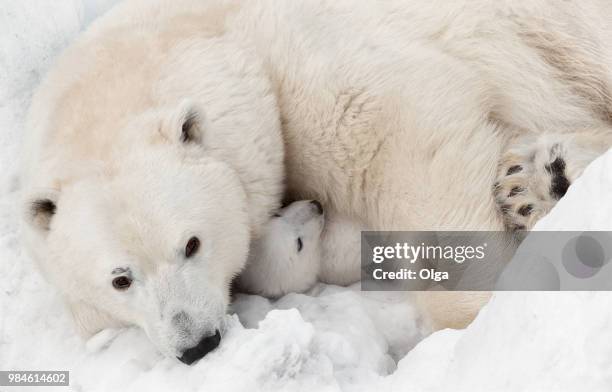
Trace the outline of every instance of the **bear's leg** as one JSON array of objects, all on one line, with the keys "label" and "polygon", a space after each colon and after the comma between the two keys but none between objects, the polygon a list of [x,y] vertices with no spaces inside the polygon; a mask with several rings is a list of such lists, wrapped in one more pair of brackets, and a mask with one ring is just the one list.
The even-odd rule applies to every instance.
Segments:
[{"label": "bear's leg", "polygon": [[612,146],[612,129],[594,129],[572,133],[544,134],[522,134],[511,141],[503,154],[499,164],[498,178],[494,185],[493,190],[498,208],[502,215],[507,229],[512,230],[530,230],[538,220],[549,212],[560,198],[564,196],[568,188],[582,173],[588,164]]}]

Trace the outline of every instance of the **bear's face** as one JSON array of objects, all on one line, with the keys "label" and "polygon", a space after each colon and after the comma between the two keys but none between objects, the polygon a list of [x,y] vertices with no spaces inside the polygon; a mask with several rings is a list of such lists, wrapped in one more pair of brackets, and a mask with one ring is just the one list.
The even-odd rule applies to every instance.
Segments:
[{"label": "bear's face", "polygon": [[319,271],[322,245],[321,236],[325,220],[321,204],[317,201],[296,201],[276,212],[265,228],[263,236],[251,244],[248,266],[240,275],[239,286],[245,291],[270,297],[278,297],[290,292],[304,292],[315,284]]},{"label": "bear's face", "polygon": [[324,222],[323,208],[319,202],[306,200],[294,202],[278,211],[272,218],[266,227],[265,234],[258,246],[260,253],[253,257],[284,263],[289,269],[294,268],[296,264],[317,266],[320,258],[321,242],[321,234]]},{"label": "bear's face", "polygon": [[[198,128],[202,125],[189,110],[178,110],[184,114],[160,131],[156,129],[137,142],[127,144],[147,146],[129,154],[119,148],[112,158],[118,164],[103,169],[98,174],[66,183],[58,194],[34,199],[29,208],[31,225],[45,243],[45,255],[38,259],[48,279],[58,287],[69,303],[77,324],[86,336],[106,327],[135,324],[142,327],[165,355],[181,358],[187,350],[198,346],[201,341],[222,331],[231,281],[245,265],[252,229],[249,202],[246,189],[239,174],[230,163],[208,152]],[[140,121],[134,121],[133,127],[151,128],[160,121],[146,117]]]},{"label": "bear's face", "polygon": [[[185,350],[197,345],[202,338],[220,331],[229,296],[228,291],[231,280],[243,268],[250,237],[245,193],[235,173],[223,163],[210,158],[179,161],[162,152],[141,155],[110,181],[82,181],[63,189],[57,204],[57,212],[52,219],[48,236],[47,274],[75,307],[73,311],[80,327],[90,333],[108,325],[109,321],[120,324],[135,324],[141,326],[164,353],[180,358]],[[157,162],[164,162],[162,171]]]}]

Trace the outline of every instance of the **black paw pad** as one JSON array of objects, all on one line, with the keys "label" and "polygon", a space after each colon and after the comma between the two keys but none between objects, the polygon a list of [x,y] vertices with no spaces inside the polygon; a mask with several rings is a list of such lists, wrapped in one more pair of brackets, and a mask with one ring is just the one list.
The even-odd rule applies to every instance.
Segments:
[{"label": "black paw pad", "polygon": [[566,164],[563,158],[559,157],[557,157],[554,161],[549,164],[545,165],[545,169],[554,176],[555,175],[564,175]]},{"label": "black paw pad", "polygon": [[518,213],[522,216],[528,216],[532,213],[533,209],[533,205],[529,204],[528,204],[519,208]]},{"label": "black paw pad", "polygon": [[524,192],[524,188],[519,186],[516,186],[512,188],[508,195],[508,197],[512,197],[515,196],[520,193]]},{"label": "black paw pad", "polygon": [[563,197],[566,193],[570,185],[569,181],[565,174],[566,163],[563,158],[557,157],[554,161],[549,164],[545,165],[546,171],[551,174],[552,178],[551,182],[550,193],[552,197],[558,200]]},{"label": "black paw pad", "polygon": [[506,175],[511,175],[522,171],[523,169],[521,165],[515,165],[508,168]]}]

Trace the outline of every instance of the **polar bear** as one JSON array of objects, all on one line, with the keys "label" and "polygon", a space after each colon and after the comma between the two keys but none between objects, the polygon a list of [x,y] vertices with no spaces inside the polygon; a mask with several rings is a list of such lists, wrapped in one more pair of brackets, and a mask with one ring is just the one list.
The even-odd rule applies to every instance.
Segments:
[{"label": "polar bear", "polygon": [[361,271],[360,245],[361,233],[365,228],[353,220],[338,216],[324,214],[322,204],[314,199],[294,202],[274,213],[271,219],[264,227],[262,235],[256,240],[252,242],[247,263],[237,282],[239,290],[272,298],[276,298],[291,292],[303,292],[309,289],[318,281],[340,285],[349,285],[359,280]]},{"label": "polar bear", "polygon": [[[112,325],[141,325],[162,352],[192,363],[220,343],[230,284],[246,263],[250,240],[257,240],[284,196],[288,200],[318,199],[329,217],[348,219],[369,230],[509,230],[529,229],[563,194],[589,161],[612,144],[611,6],[605,1],[559,2],[550,0],[460,1],[451,2],[320,0],[292,2],[269,0],[125,0],[92,25],[59,59],[41,84],[30,109],[23,154],[24,242],[43,272],[64,296],[80,330],[86,335]],[[435,328],[466,326],[484,302],[487,295],[440,292],[421,296],[425,316]],[[344,250],[323,233],[323,248],[335,252],[319,268],[326,281],[342,283],[359,276],[345,262]]]},{"label": "polar bear", "polygon": [[324,215],[322,205],[316,200],[309,201],[296,201],[274,213],[270,221],[266,224],[261,237],[252,242],[247,263],[238,280],[240,290],[269,297],[279,297],[290,292],[304,292],[315,284],[319,275],[321,260],[323,251],[321,242],[321,236],[324,224]]}]

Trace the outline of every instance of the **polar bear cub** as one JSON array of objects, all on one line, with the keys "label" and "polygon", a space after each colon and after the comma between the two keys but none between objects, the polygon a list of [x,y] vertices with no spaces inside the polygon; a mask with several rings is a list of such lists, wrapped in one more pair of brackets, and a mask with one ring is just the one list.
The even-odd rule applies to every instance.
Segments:
[{"label": "polar bear cub", "polygon": [[241,274],[238,283],[239,288],[250,293],[258,294],[268,297],[279,297],[290,292],[304,292],[314,285],[318,277],[321,263],[322,251],[322,233],[325,220],[322,205],[316,200],[304,200],[294,202],[275,213],[265,227],[262,236],[252,243],[246,268]]}]

